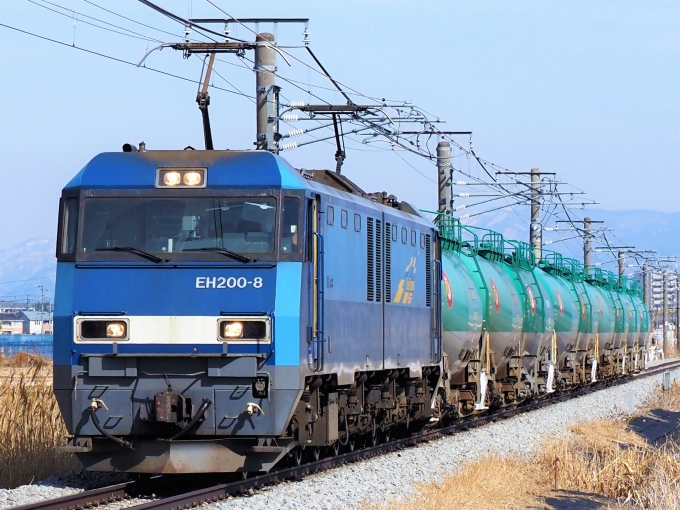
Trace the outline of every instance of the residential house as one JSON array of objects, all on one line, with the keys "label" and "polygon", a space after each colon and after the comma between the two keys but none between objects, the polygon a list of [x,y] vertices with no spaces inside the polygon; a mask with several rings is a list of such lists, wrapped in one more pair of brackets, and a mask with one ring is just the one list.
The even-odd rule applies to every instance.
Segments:
[{"label": "residential house", "polygon": [[36,335],[39,334],[52,334],[52,316],[51,312],[31,311],[21,311],[24,318],[24,334]]},{"label": "residential house", "polygon": [[0,334],[24,334],[25,323],[26,321],[21,311],[17,313],[0,313]]}]

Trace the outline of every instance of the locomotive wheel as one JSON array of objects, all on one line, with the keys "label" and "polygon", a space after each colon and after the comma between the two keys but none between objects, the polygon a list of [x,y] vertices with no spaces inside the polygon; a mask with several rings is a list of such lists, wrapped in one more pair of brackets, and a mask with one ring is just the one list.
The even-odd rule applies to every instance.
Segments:
[{"label": "locomotive wheel", "polygon": [[339,441],[336,440],[333,444],[328,447],[331,456],[336,456],[339,454],[340,450],[340,445]]},{"label": "locomotive wheel", "polygon": [[352,452],[355,450],[356,446],[356,442],[354,438],[350,438],[348,441],[346,447],[345,445],[345,450],[348,452]]},{"label": "locomotive wheel", "polygon": [[300,466],[302,464],[303,456],[303,452],[301,447],[297,446],[292,450],[288,454],[288,461],[292,467]]}]

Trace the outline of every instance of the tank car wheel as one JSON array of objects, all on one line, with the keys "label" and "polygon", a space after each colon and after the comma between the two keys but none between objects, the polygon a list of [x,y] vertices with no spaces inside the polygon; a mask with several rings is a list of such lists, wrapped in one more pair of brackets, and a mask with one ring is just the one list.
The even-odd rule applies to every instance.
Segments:
[{"label": "tank car wheel", "polygon": [[315,448],[311,448],[309,453],[309,457],[312,462],[317,461],[321,458],[321,448],[317,447],[313,447]]},{"label": "tank car wheel", "polygon": [[368,439],[369,445],[370,446],[372,447],[377,445],[380,443],[379,439],[379,435],[374,423],[374,427]]}]

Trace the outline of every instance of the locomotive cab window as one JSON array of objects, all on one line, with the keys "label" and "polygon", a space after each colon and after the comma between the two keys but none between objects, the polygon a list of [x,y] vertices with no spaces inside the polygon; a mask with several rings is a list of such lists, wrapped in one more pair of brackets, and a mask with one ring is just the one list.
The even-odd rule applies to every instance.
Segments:
[{"label": "locomotive cab window", "polygon": [[76,247],[76,239],[78,223],[78,198],[66,198],[63,203],[61,229],[60,252],[63,254],[74,254]]},{"label": "locomotive cab window", "polygon": [[281,228],[281,251],[285,253],[289,253],[297,251],[299,234],[298,222],[299,214],[299,199],[295,197],[283,197]]},{"label": "locomotive cab window", "polygon": [[[270,254],[274,252],[277,209],[275,197],[253,197],[207,198],[108,198],[98,197],[86,199],[84,203],[83,224],[83,238],[80,244],[80,255],[88,256],[90,261],[105,255],[104,261],[122,257],[126,259],[139,257],[158,262],[168,254],[174,253],[188,255],[212,252],[226,258],[232,253]],[[288,223],[288,237],[295,233],[290,230],[295,226]]]}]

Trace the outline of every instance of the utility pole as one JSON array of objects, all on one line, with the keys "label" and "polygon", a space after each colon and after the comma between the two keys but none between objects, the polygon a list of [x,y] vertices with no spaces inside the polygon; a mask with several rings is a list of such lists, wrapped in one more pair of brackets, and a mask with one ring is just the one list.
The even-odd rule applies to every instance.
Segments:
[{"label": "utility pole", "polygon": [[592,259],[592,250],[591,243],[592,239],[591,228],[591,223],[592,221],[590,217],[584,217],[583,221],[584,227],[584,264],[586,275],[588,270],[591,265]]},{"label": "utility pole", "polygon": [[625,252],[623,251],[618,251],[618,265],[619,285],[621,286],[623,285],[623,281],[625,270]]},{"label": "utility pole", "polygon": [[667,328],[668,306],[668,275],[665,270],[663,273],[662,310],[662,349],[666,355],[666,342]]},{"label": "utility pole", "polygon": [[451,165],[450,158],[450,143],[446,141],[440,141],[437,146],[437,158],[438,180],[438,211],[443,214],[451,213],[451,210],[446,208],[451,198],[451,183],[449,182]]},{"label": "utility pole", "polygon": [[649,263],[645,262],[642,267],[642,272],[643,294],[643,301],[647,309],[647,310],[651,310],[650,291],[650,284]]},{"label": "utility pole", "polygon": [[278,119],[278,88],[275,84],[275,51],[273,47],[275,43],[275,36],[270,33],[259,33],[256,38],[255,56],[256,92],[256,102],[257,136],[255,145],[258,150],[266,150],[278,153],[278,148]]},{"label": "utility pole", "polygon": [[537,168],[531,168],[531,183],[530,187],[531,193],[531,206],[530,241],[535,257],[535,261],[540,262],[542,255],[542,237],[540,217],[541,200],[540,181],[540,170]]},{"label": "utility pole", "polygon": [[675,280],[676,291],[675,310],[675,319],[676,341],[676,351],[680,346],[680,276],[676,271]]},{"label": "utility pole", "polygon": [[43,317],[44,307],[44,294],[45,288],[43,284],[41,284],[37,287],[41,290],[41,305],[40,310],[41,314],[40,316],[41,330],[41,334],[42,332]]}]

